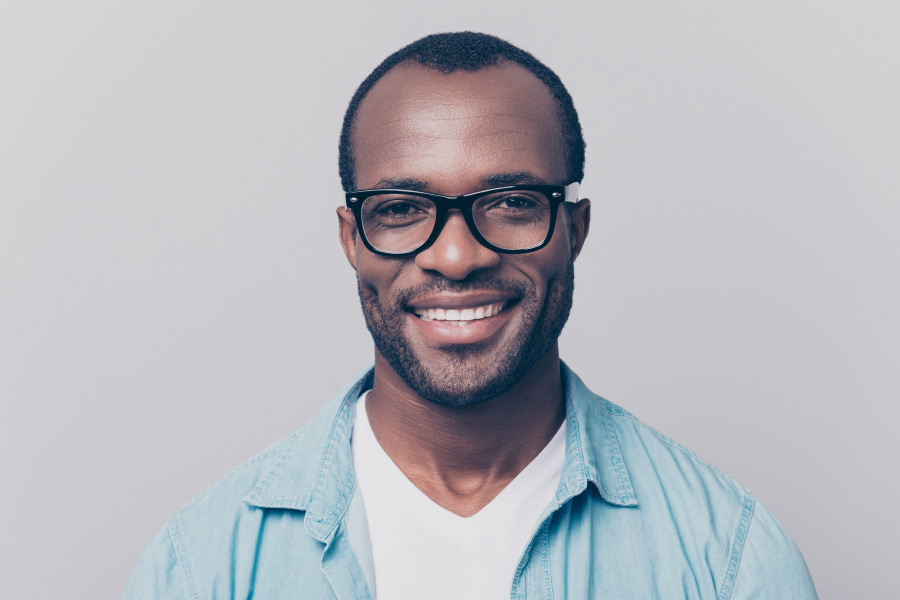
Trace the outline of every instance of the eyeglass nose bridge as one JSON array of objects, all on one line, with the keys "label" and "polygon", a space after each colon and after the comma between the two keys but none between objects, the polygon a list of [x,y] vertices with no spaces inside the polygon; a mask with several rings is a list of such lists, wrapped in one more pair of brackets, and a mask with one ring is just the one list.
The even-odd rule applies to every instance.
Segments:
[{"label": "eyeglass nose bridge", "polygon": [[447,197],[443,196],[440,202],[435,202],[436,211],[433,229],[428,239],[416,252],[424,251],[437,242],[444,229],[452,211],[459,211],[472,237],[481,245],[495,252],[494,247],[486,240],[478,229],[473,216],[473,206],[478,197],[464,196]]}]

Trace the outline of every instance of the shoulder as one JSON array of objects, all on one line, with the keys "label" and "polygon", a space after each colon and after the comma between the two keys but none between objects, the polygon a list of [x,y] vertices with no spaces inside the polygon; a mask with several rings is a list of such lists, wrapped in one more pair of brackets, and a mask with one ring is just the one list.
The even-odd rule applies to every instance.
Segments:
[{"label": "shoulder", "polygon": [[[697,588],[722,600],[750,598],[816,598],[802,555],[785,530],[748,489],[680,443],[654,429],[623,408],[591,392],[575,374],[565,368],[572,420],[579,435],[572,439],[584,450],[584,463],[593,474],[603,501],[586,503],[605,531],[614,530],[618,555],[634,556],[636,571],[653,572],[664,579],[691,581]],[[624,507],[610,512],[610,504]]]},{"label": "shoulder", "polygon": [[817,596],[813,582],[801,553],[788,533],[763,504],[757,500],[746,534],[746,539],[739,557],[735,557],[732,589],[723,591],[722,597],[732,600],[779,597],[800,600],[815,600]]},{"label": "shoulder", "polygon": [[684,548],[697,547],[699,559],[701,548],[707,559],[715,557],[711,564],[719,597],[732,599],[781,597],[802,600],[815,598],[815,591],[802,555],[788,533],[765,506],[745,487],[686,447],[648,425],[627,411],[603,398],[594,397],[601,403],[621,449],[623,460],[636,495],[640,511],[653,522],[655,531],[665,531]]},{"label": "shoulder", "polygon": [[350,437],[352,408],[360,391],[371,380],[370,366],[352,380],[306,425],[248,460],[194,498],[175,514],[151,542],[134,569],[123,598],[196,598],[217,596],[244,597],[254,593],[262,597],[282,597],[289,582],[279,577],[259,576],[291,570],[308,586],[324,585],[314,566],[318,564],[322,549],[319,538],[309,535],[306,514],[315,499],[322,510],[335,507],[335,498],[315,497],[316,490],[328,490],[335,478],[345,481],[350,470]]},{"label": "shoulder", "polygon": [[748,501],[749,492],[732,478],[703,459],[687,448],[643,422],[628,411],[591,391],[578,376],[563,363],[563,372],[567,393],[567,419],[576,435],[575,441],[583,452],[583,458],[589,472],[596,471],[598,482],[605,497],[621,498],[645,508],[659,505],[684,504],[706,497],[715,506],[727,506],[730,511],[741,510]]},{"label": "shoulder", "polygon": [[628,472],[635,487],[643,490],[645,497],[655,490],[666,490],[669,498],[683,493],[689,496],[702,493],[722,502],[738,507],[744,505],[751,497],[750,492],[733,478],[710,463],[685,446],[645,423],[626,410],[601,397],[594,397],[605,406],[605,415],[612,425]]},{"label": "shoulder", "polygon": [[260,511],[245,501],[248,494],[263,481],[285,455],[304,443],[307,426],[280,440],[248,460],[192,499],[169,520],[148,544],[133,570],[122,599],[155,598],[197,598],[202,596],[198,582],[198,572],[207,573],[211,571],[228,572],[230,563],[241,559],[239,555],[245,550],[246,545],[235,545],[229,542],[259,527],[253,523],[261,519]]},{"label": "shoulder", "polygon": [[259,586],[260,596],[282,594],[277,585],[286,584],[282,579],[266,577],[263,584],[253,578],[258,571],[279,572],[292,567],[307,584],[317,580],[311,570],[321,552],[318,540],[306,532],[306,514],[315,492],[349,468],[350,413],[356,398],[371,376],[371,367],[348,384],[305,426],[277,442],[245,462],[198,495],[174,515],[150,543],[134,569],[123,598],[197,598],[210,596],[212,589],[230,596],[242,596]]},{"label": "shoulder", "polygon": [[245,500],[252,491],[269,477],[286,458],[297,453],[302,453],[312,437],[309,424],[276,442],[243,463],[193,498],[178,511],[173,520],[193,529],[207,523],[234,522],[240,518],[242,513],[252,512],[252,508]]}]

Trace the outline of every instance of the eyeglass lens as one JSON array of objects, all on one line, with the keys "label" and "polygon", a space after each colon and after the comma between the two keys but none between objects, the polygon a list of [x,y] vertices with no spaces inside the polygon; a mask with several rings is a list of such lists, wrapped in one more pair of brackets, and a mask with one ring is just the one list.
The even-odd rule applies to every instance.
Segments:
[{"label": "eyeglass lens", "polygon": [[[540,245],[547,237],[551,220],[551,202],[543,193],[529,190],[507,190],[479,197],[472,206],[472,217],[478,232],[491,244],[499,248],[510,250],[522,250]],[[378,250],[390,253],[403,253],[415,251],[426,242],[434,230],[437,214],[437,208],[431,199],[413,194],[391,194],[374,195],[365,199],[361,207],[362,229],[369,243]]]}]

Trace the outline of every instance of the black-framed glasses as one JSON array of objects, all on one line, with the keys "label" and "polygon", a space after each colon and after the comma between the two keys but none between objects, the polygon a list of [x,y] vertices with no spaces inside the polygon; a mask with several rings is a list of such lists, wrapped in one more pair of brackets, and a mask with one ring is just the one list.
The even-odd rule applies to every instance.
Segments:
[{"label": "black-framed glasses", "polygon": [[417,191],[394,189],[375,189],[346,192],[346,206],[353,211],[361,239],[369,250],[379,255],[397,257],[411,256],[427,248],[436,241],[442,230],[450,210],[456,209],[461,212],[473,236],[484,246],[496,252],[515,254],[536,251],[547,245],[552,237],[560,204],[566,201],[577,202],[578,182],[565,185],[514,185],[485,190],[459,196],[447,196]]}]

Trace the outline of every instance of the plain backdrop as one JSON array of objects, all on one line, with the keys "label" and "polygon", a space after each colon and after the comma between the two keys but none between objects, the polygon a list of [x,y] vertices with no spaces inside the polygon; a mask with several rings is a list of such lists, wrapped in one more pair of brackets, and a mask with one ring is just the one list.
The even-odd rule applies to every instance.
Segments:
[{"label": "plain backdrop", "polygon": [[388,53],[429,32],[470,29],[493,33],[524,47],[557,71],[575,98],[589,147],[583,194],[593,200],[592,232],[576,265],[575,308],[561,342],[562,355],[592,388],[692,449],[751,489],[793,533],[824,599],[892,597],[897,560],[900,357],[900,117],[900,4],[890,1],[586,2],[324,3],[280,2],[4,2],[0,16],[0,458],[0,581],[6,598],[116,598],[147,541],[180,506],[244,460],[306,422],[373,354],[359,309],[353,275],[338,246],[335,207],[343,202],[335,162],[342,114],[356,86]]}]

